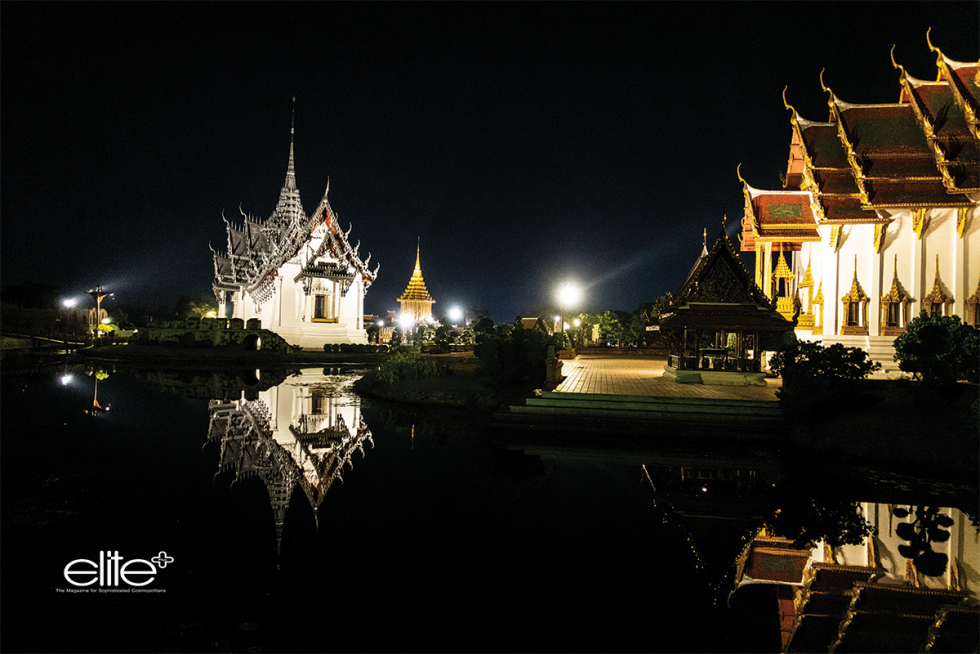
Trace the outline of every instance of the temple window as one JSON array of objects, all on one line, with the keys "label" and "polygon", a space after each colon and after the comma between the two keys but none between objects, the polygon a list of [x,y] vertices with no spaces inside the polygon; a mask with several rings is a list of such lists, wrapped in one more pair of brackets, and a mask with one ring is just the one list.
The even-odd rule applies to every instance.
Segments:
[{"label": "temple window", "polygon": [[980,327],[980,282],[978,282],[977,289],[975,293],[966,300],[965,322],[976,327]]},{"label": "temple window", "polygon": [[851,287],[847,294],[841,298],[843,309],[844,320],[841,330],[841,335],[868,335],[868,329],[867,312],[870,299],[864,292],[859,282],[857,274],[857,261],[855,256],[855,269]]},{"label": "temple window", "polygon": [[936,260],[936,269],[934,283],[931,291],[927,296],[923,298],[923,308],[932,316],[947,316],[951,314],[951,307],[953,299],[946,291],[939,272],[939,256],[937,253]]},{"label": "temple window", "polygon": [[908,313],[908,307],[912,300],[899,281],[897,274],[897,256],[896,254],[895,270],[891,287],[886,295],[881,298],[881,310],[880,333],[884,336],[895,336],[901,334],[907,325]]}]

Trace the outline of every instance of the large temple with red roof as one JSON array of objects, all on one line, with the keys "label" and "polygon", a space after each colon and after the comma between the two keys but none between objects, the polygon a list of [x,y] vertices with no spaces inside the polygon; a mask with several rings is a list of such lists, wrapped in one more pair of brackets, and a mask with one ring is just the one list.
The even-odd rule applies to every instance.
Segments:
[{"label": "large temple with red roof", "polygon": [[799,338],[861,347],[888,369],[895,370],[893,340],[920,311],[958,316],[966,323],[980,326],[980,138],[977,113],[980,96],[980,62],[954,62],[931,43],[927,33],[927,45],[937,58],[933,81],[914,78],[892,55],[892,64],[899,74],[894,99],[884,98],[881,104],[850,104],[821,82],[828,99],[829,115],[824,122],[801,116],[784,98],[793,132],[783,189],[767,190],[752,187],[739,170],[745,200],[741,251],[755,253],[755,281],[776,304],[781,315],[795,320]]}]

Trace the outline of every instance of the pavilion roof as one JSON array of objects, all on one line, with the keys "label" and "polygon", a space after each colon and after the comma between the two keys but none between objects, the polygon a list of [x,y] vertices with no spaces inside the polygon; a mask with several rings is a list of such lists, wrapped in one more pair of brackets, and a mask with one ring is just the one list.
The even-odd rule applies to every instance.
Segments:
[{"label": "pavilion roof", "polygon": [[689,328],[706,328],[745,329],[768,331],[789,331],[795,325],[776,312],[774,304],[754,282],[748,271],[744,268],[723,228],[716,238],[711,249],[699,257],[690,273],[676,293],[672,297],[670,306],[660,319],[661,330],[667,331]]}]

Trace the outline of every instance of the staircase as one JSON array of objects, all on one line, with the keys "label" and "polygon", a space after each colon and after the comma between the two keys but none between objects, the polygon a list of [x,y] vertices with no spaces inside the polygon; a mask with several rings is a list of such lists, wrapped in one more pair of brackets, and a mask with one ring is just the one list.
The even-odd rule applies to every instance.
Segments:
[{"label": "staircase", "polygon": [[538,397],[525,398],[524,404],[505,407],[494,415],[495,425],[516,429],[554,429],[569,428],[581,431],[658,426],[684,426],[706,428],[778,428],[784,424],[778,402],[687,397],[661,397],[603,394],[544,392]]}]

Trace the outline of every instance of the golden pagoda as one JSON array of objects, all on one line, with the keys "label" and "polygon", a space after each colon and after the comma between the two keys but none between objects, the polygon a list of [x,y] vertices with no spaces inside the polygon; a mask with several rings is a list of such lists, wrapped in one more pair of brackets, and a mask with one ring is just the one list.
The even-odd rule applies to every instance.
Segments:
[{"label": "golden pagoda", "polygon": [[432,321],[431,307],[435,302],[427,290],[425,285],[420,266],[419,249],[417,246],[417,254],[415,268],[408,286],[398,301],[401,305],[401,318],[403,322],[409,319],[416,323]]}]

